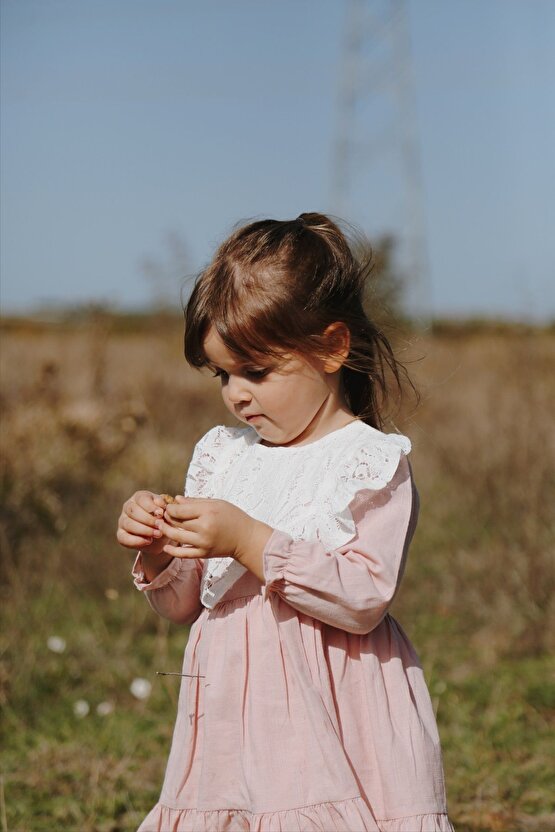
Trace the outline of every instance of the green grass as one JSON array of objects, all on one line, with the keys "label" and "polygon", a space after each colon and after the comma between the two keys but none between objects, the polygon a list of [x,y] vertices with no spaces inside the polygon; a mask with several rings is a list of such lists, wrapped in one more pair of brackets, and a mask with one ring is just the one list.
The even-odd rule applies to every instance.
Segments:
[{"label": "green grass", "polygon": [[[2,770],[8,831],[40,832],[57,828],[82,832],[133,831],[158,798],[176,714],[179,678],[156,676],[156,670],[179,671],[189,629],[161,621],[127,579],[129,562],[124,561],[118,599],[110,600],[99,590],[96,594],[46,581],[3,627],[5,681]],[[550,777],[553,720],[555,712],[554,661],[547,656],[500,660],[492,667],[478,666],[466,639],[461,638],[457,620],[427,611],[408,625],[401,607],[396,614],[421,654],[442,740],[450,813],[458,831],[533,829],[525,823],[555,813]],[[135,700],[128,687],[135,676],[150,679],[153,693],[146,701]],[[68,644],[62,655],[51,652],[45,643],[49,635],[62,636]],[[75,716],[72,705],[80,698],[90,703],[90,713],[81,719]],[[96,706],[105,700],[114,703],[114,711],[106,716],[97,715]],[[4,594],[4,611],[11,605]]]},{"label": "green grass", "polygon": [[[188,634],[187,628],[170,628],[156,617],[144,599],[131,587],[115,601],[71,595],[52,587],[21,612],[19,632],[12,630],[5,654],[7,700],[3,709],[3,774],[8,830],[52,830],[57,823],[66,830],[133,830],[158,796],[176,712],[179,678],[155,676],[155,670],[179,670]],[[135,699],[128,688],[136,676],[152,681],[152,695],[145,701]],[[62,636],[67,644],[65,652],[56,655],[45,644],[49,635]],[[81,698],[90,704],[90,713],[81,719],[74,714],[74,703]],[[106,701],[113,703],[114,711],[106,716],[97,715],[96,706]]]},{"label": "green grass", "polygon": [[[0,587],[0,683],[1,731],[0,832],[133,832],[159,797],[176,715],[180,678],[156,676],[156,670],[179,671],[189,630],[161,620],[131,583],[131,557],[114,540],[121,503],[139,487],[178,493],[194,439],[225,416],[217,389],[182,367],[180,332],[149,326],[150,336],[107,338],[101,326],[75,334],[5,334],[1,355],[4,411],[0,442],[4,460],[0,480],[0,544],[2,548]],[[429,356],[423,376],[427,396],[413,422],[398,422],[414,440],[414,468],[422,509],[403,581],[392,610],[421,657],[442,740],[449,810],[457,832],[544,832],[555,829],[555,809],[552,784],[555,710],[555,580],[552,511],[555,493],[551,413],[555,411],[555,340],[550,336],[511,339],[460,335],[419,342]],[[151,698],[138,702],[128,688],[136,676],[152,681]],[[68,645],[61,655],[48,650],[47,638],[62,636]],[[79,698],[91,704],[88,716],[76,718],[73,708]],[[114,712],[102,717],[95,709],[101,702],[113,702]]]}]

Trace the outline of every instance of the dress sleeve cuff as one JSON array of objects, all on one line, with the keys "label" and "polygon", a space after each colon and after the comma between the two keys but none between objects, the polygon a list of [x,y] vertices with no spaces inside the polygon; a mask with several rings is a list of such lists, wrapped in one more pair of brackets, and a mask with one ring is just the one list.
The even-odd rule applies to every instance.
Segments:
[{"label": "dress sleeve cuff", "polygon": [[277,583],[285,580],[285,571],[289,555],[289,546],[293,542],[293,538],[288,534],[282,531],[275,529],[267,542],[263,552],[263,569],[265,580],[264,599],[267,599],[269,592]]},{"label": "dress sleeve cuff", "polygon": [[131,574],[134,580],[135,587],[140,591],[160,589],[168,584],[184,571],[187,571],[187,563],[193,563],[185,559],[174,558],[163,571],[158,574],[152,581],[148,582],[145,576],[142,561],[142,557],[141,552],[139,552],[133,565]]}]

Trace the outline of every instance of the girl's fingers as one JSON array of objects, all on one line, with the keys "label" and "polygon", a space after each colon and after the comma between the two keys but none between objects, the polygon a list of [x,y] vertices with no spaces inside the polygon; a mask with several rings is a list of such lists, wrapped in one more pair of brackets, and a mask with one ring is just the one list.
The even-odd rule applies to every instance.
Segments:
[{"label": "girl's fingers", "polygon": [[193,546],[188,546],[186,547],[167,544],[163,547],[163,551],[175,557],[182,558],[197,558],[206,556],[206,552]]},{"label": "girl's fingers", "polygon": [[206,500],[191,498],[182,498],[184,502],[175,502],[165,507],[165,515],[176,520],[188,520],[197,519],[202,516],[202,511],[205,506]]},{"label": "girl's fingers", "polygon": [[[134,521],[141,523],[150,528],[156,528],[156,523],[158,518],[151,513],[136,502],[130,501],[126,507],[125,514]],[[152,511],[160,511],[156,505]]]},{"label": "girl's fingers", "polygon": [[122,525],[123,530],[133,535],[152,538],[153,537],[158,538],[162,537],[162,531],[155,527],[144,524],[130,518],[125,518]]},{"label": "girl's fingers", "polygon": [[137,491],[130,499],[126,505],[127,508],[133,505],[137,506],[145,511],[150,515],[161,516],[165,507],[166,503],[162,496],[149,491]]},{"label": "girl's fingers", "polygon": [[167,504],[164,498],[158,495],[155,495],[152,500],[152,508],[148,506],[145,508],[152,513],[156,514],[156,516],[162,516]]},{"label": "girl's fingers", "polygon": [[184,526],[187,531],[196,532],[200,532],[202,523],[197,520],[187,520],[185,521],[174,518],[165,513],[162,518],[157,518],[160,523],[164,523],[170,527],[184,530]]},{"label": "girl's fingers", "polygon": [[119,529],[117,533],[117,539],[120,544],[128,548],[139,548],[149,545],[153,542],[153,537],[144,537],[131,534],[121,529]]},{"label": "girl's fingers", "polygon": [[198,534],[192,530],[188,530],[170,525],[162,520],[158,520],[158,527],[164,536],[168,537],[172,541],[174,541],[179,544],[181,543],[191,545],[198,543]]}]

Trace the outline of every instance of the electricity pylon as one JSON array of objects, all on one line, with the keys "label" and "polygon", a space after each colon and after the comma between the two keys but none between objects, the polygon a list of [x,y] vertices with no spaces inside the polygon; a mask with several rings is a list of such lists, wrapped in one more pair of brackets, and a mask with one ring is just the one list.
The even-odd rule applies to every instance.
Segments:
[{"label": "electricity pylon", "polygon": [[416,104],[412,79],[409,18],[406,0],[346,0],[346,25],[337,106],[337,123],[333,162],[331,199],[334,212],[341,216],[364,219],[372,238],[379,228],[395,235],[399,242],[400,265],[406,279],[405,312],[418,327],[428,328],[432,317],[432,303],[419,143],[417,136]]}]

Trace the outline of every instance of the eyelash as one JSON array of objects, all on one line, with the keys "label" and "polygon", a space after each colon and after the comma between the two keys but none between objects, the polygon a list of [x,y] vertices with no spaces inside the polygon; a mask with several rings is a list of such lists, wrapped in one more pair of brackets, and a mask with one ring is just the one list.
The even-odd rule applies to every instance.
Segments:
[{"label": "eyelash", "polygon": [[[246,370],[244,374],[254,379],[259,379],[263,378],[270,372],[270,368],[266,368],[259,370]],[[228,374],[222,370],[218,369],[213,372],[213,377],[227,377]]]}]

